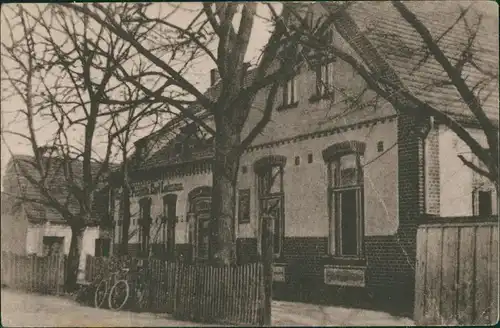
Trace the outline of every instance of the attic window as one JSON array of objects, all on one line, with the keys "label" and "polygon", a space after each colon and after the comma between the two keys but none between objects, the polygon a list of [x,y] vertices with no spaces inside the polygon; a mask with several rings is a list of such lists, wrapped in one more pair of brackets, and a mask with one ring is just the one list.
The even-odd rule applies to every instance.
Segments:
[{"label": "attic window", "polygon": [[283,88],[283,104],[285,105],[289,105],[294,103],[297,99],[297,92],[296,79],[297,78],[293,77],[287,81]]},{"label": "attic window", "polygon": [[384,145],[383,141],[379,141],[378,143],[377,141],[377,150],[378,152],[382,152],[384,149]]},{"label": "attic window", "polygon": [[312,102],[327,98],[333,100],[334,95],[333,86],[334,77],[333,72],[333,62],[330,60],[318,64],[316,67],[316,86],[315,93],[309,100]]},{"label": "attic window", "polygon": [[308,26],[308,27],[312,29],[314,21],[313,11],[312,10],[308,10],[308,12],[306,14],[306,22]]}]

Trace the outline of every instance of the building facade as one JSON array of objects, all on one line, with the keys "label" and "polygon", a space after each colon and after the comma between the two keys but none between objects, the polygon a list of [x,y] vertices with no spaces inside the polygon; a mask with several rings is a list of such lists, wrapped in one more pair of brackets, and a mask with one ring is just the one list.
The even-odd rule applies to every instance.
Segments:
[{"label": "building facade", "polygon": [[[274,219],[274,278],[276,289],[282,286],[329,294],[334,289],[343,288],[373,292],[412,302],[415,272],[416,234],[419,218],[426,216],[460,216],[497,214],[495,189],[493,185],[464,166],[457,155],[464,154],[473,160],[463,143],[441,123],[430,118],[424,125],[417,119],[398,112],[388,103],[366,89],[365,83],[349,65],[333,58],[304,69],[282,87],[271,121],[242,156],[239,170],[236,233],[238,263],[258,260],[261,241],[261,218],[263,213],[271,213]],[[134,173],[131,212],[133,216],[129,233],[129,245],[131,254],[161,256],[162,252],[190,262],[205,262],[209,255],[209,227],[210,211],[212,138],[198,138],[198,130],[188,123],[178,121],[166,127],[175,137],[161,143]],[[266,95],[263,91],[256,99],[243,133],[247,134],[260,118]],[[115,200],[115,243],[119,243],[122,233],[119,201]],[[361,105],[353,106],[352,96],[359,96]],[[480,133],[474,123],[469,123],[470,131]],[[143,140],[135,153],[140,153],[147,142]],[[357,16],[355,5],[352,16],[364,19],[364,15]],[[457,120],[467,121],[467,117],[456,115]],[[216,83],[208,92],[216,90]]]},{"label": "building facade", "polygon": [[[59,212],[53,208],[33,201],[26,201],[22,198],[43,200],[40,191],[26,178],[25,174],[29,174],[31,178],[37,180],[37,171],[33,170],[31,164],[34,157],[22,155],[14,155],[7,165],[3,181],[2,206],[2,251],[11,252],[22,255],[48,256],[61,254],[68,255],[72,236],[71,228]],[[109,255],[111,244],[111,233],[108,227],[109,188],[105,186],[95,193],[92,222],[84,229],[82,250],[80,258],[80,268],[79,279],[84,279],[85,260],[87,255],[98,256]],[[67,194],[64,184],[64,176],[62,171],[54,168],[59,166],[53,164],[47,182],[53,196],[63,204]],[[67,209],[75,215],[79,210],[79,204],[75,199],[67,203]],[[81,170],[82,162],[74,162],[73,167],[75,173]],[[50,159],[44,158],[55,162],[58,158]]]}]

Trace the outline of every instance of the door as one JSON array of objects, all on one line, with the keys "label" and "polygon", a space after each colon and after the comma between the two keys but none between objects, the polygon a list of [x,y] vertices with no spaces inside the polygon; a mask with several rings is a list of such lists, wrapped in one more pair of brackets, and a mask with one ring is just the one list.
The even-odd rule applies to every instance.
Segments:
[{"label": "door", "polygon": [[273,219],[273,244],[274,254],[279,255],[282,249],[282,240],[284,235],[283,204],[283,196],[271,196],[271,197],[260,198],[260,213],[270,215]]},{"label": "door", "polygon": [[209,258],[209,244],[210,228],[209,230],[210,217],[200,216],[198,219],[198,252],[197,256],[200,261],[207,261]]},{"label": "door", "polygon": [[196,261],[208,261],[210,257],[210,233],[211,197],[201,197],[194,200],[194,210],[196,221],[195,253]]},{"label": "door", "polygon": [[340,212],[339,210],[340,218],[340,229],[341,255],[352,256],[357,255],[358,233],[358,224],[357,219],[358,215],[357,210],[357,191],[354,189],[350,189],[339,192],[338,196],[340,201]]},{"label": "door", "polygon": [[95,241],[95,256],[98,257],[109,257],[109,253],[111,244],[111,240],[108,238],[97,238]]}]

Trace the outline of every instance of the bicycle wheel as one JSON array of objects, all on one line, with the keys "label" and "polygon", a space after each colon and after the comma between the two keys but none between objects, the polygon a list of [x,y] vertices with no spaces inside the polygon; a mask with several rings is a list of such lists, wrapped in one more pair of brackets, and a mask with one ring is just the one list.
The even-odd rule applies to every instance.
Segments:
[{"label": "bicycle wheel", "polygon": [[125,280],[118,280],[113,286],[110,291],[108,301],[110,309],[115,310],[120,310],[127,303],[129,296],[129,283]]},{"label": "bicycle wheel", "polygon": [[100,308],[103,306],[108,290],[108,284],[106,280],[101,280],[97,286],[95,291],[94,300],[94,305],[96,308]]}]

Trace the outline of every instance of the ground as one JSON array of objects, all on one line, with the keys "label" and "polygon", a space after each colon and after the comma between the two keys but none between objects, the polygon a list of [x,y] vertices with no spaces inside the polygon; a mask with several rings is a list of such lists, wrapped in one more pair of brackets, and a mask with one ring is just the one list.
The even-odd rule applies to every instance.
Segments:
[{"label": "ground", "polygon": [[[123,311],[117,312],[102,309],[98,309],[82,306],[68,298],[25,293],[8,289],[1,289],[1,321],[2,327],[54,326],[76,326],[97,327],[110,326],[133,327],[156,326],[171,327],[190,326],[200,326],[200,324],[189,322],[174,320],[166,314],[136,313]],[[394,317],[382,312],[326,306],[313,305],[301,303],[274,301],[273,306],[273,325],[284,326],[298,326],[302,325],[313,326],[364,326],[381,325],[385,326],[392,325],[404,326],[415,325],[410,319]]]}]

